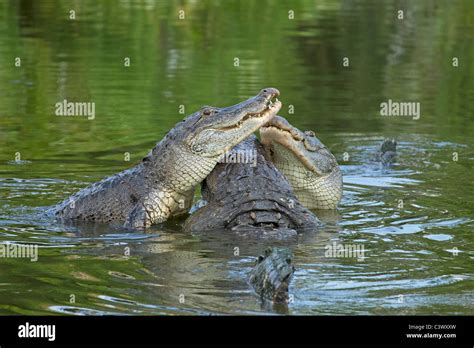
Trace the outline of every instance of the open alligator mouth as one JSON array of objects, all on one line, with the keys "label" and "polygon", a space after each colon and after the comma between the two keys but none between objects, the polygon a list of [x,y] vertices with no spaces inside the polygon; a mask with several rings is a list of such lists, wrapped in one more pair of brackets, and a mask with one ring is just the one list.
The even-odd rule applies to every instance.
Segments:
[{"label": "open alligator mouth", "polygon": [[275,110],[279,110],[281,107],[281,102],[278,100],[277,96],[273,96],[265,103],[265,107],[262,112],[254,113],[249,113],[242,118],[239,122],[240,123],[248,119],[252,118],[256,118],[263,117],[270,112],[271,112]]},{"label": "open alligator mouth", "polygon": [[274,95],[266,101],[264,109],[260,112],[248,113],[243,117],[236,123],[232,125],[220,128],[220,130],[228,130],[232,129],[239,128],[247,121],[251,119],[262,119],[269,118],[273,116],[281,109],[282,103],[278,100],[277,95]]},{"label": "open alligator mouth", "polygon": [[271,131],[280,133],[284,136],[287,136],[292,138],[293,140],[298,141],[302,141],[305,139],[302,137],[297,133],[291,130],[283,129],[279,127],[271,125],[264,125],[266,126],[262,126],[261,129],[263,132],[267,131]]},{"label": "open alligator mouth", "polygon": [[318,170],[312,162],[306,155],[301,147],[302,146],[309,151],[313,151],[310,145],[309,149],[305,135],[300,131],[287,123],[286,120],[276,119],[280,116],[275,117],[273,120],[260,128],[260,132],[262,136],[263,143],[270,148],[273,156],[275,150],[272,143],[276,143],[284,147],[293,153],[296,158],[308,169],[319,174]]},{"label": "open alligator mouth", "polygon": [[294,140],[299,142],[305,140],[305,138],[301,131],[290,125],[286,120],[279,116],[274,118],[269,122],[261,127],[261,131],[265,132],[266,131],[271,131],[278,132],[282,134],[290,137]]}]

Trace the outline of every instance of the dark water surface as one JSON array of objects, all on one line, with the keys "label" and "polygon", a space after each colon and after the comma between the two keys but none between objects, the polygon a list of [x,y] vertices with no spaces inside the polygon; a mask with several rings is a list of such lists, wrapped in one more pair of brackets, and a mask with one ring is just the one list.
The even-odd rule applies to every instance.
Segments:
[{"label": "dark water surface", "polygon": [[[473,211],[474,59],[474,1],[158,1],[7,1],[0,1],[0,243],[39,244],[39,261],[0,257],[0,314],[207,314],[211,313],[370,314],[474,314],[474,215]],[[344,197],[337,213],[314,212],[326,223],[322,230],[301,234],[296,241],[278,242],[244,239],[230,233],[183,234],[177,221],[155,229],[150,233],[128,233],[105,226],[62,226],[41,218],[38,212],[90,183],[129,167],[146,155],[150,148],[183,116],[178,110],[183,104],[188,115],[203,105],[227,106],[248,98],[267,86],[279,88],[284,105],[280,113],[301,129],[312,129],[335,154],[344,174]],[[294,301],[285,310],[263,306],[245,281],[255,257],[269,244],[291,246],[297,271],[289,289]],[[55,104],[63,100],[96,102],[95,118],[55,116]],[[380,116],[380,103],[389,100],[421,103],[421,118]],[[388,136],[399,142],[398,164],[386,170],[372,160],[379,145]],[[363,245],[366,257],[326,257],[326,245]],[[76,20],[69,20],[70,10],[76,10]],[[131,67],[124,67],[124,57],[130,57]],[[404,20],[397,19],[399,9],[404,10]],[[343,67],[343,57],[349,57],[349,67]],[[21,67],[15,67],[15,57],[21,58]],[[185,19],[179,20],[179,11],[184,9]]]}]

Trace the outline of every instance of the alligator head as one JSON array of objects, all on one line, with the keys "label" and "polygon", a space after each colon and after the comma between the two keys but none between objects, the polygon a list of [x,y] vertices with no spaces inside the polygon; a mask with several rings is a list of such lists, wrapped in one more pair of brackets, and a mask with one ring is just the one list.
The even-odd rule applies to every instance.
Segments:
[{"label": "alligator head", "polygon": [[207,106],[202,107],[200,111],[191,116],[192,122],[187,128],[184,136],[185,142],[191,152],[200,156],[209,158],[221,156],[225,152],[229,150],[259,128],[262,125],[274,117],[281,107],[281,102],[275,97],[279,96],[279,90],[272,88],[265,88],[258,95],[238,104],[228,107],[223,108]]},{"label": "alligator head", "polygon": [[265,148],[267,155],[279,170],[283,173],[290,183],[296,196],[305,207],[312,209],[335,209],[342,196],[342,175],[336,160],[332,154],[319,140],[312,131],[303,132],[292,126],[284,117],[277,116],[260,128],[261,141]]}]

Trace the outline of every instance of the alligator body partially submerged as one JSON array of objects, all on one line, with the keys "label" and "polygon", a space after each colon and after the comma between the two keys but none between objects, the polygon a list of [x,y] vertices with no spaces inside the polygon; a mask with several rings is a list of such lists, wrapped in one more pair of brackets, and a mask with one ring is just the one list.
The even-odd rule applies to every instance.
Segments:
[{"label": "alligator body partially submerged", "polygon": [[291,251],[285,248],[269,248],[265,250],[264,254],[258,257],[256,266],[255,266],[250,273],[249,281],[256,292],[263,300],[267,300],[276,303],[287,303],[289,299],[289,295],[288,288],[295,269],[292,265],[292,256]]},{"label": "alligator body partially submerged", "polygon": [[228,158],[238,158],[239,154],[251,154],[255,157],[247,163],[238,163],[230,162],[218,164],[202,184],[202,196],[208,203],[189,217],[184,224],[184,231],[225,230],[231,230],[241,233],[278,238],[282,237],[295,236],[298,230],[313,229],[318,228],[320,224],[318,219],[298,201],[285,178],[265,156],[265,151],[256,137],[252,135],[232,149],[235,155]]},{"label": "alligator body partially submerged", "polygon": [[256,96],[236,105],[224,108],[206,107],[194,113],[179,123],[161,140],[139,164],[132,168],[102,180],[78,192],[49,210],[60,221],[86,221],[123,223],[126,228],[141,229],[166,220],[171,216],[187,212],[192,202],[195,186],[206,178],[223,154],[255,131],[274,116],[282,106],[278,100],[272,101],[280,93],[276,89],[268,88],[263,90]]},{"label": "alligator body partially submerged", "polygon": [[280,116],[276,116],[267,124],[260,128],[261,141],[265,148],[270,159],[289,181],[296,196],[303,205],[310,209],[335,209],[342,198],[342,174],[335,157],[319,140],[312,131],[303,132],[293,126],[284,118]]}]

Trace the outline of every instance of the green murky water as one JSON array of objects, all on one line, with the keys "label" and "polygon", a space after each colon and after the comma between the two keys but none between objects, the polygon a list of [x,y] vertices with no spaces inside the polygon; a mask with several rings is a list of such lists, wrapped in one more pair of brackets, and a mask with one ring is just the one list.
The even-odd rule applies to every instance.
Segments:
[{"label": "green murky water", "polygon": [[[474,314],[474,215],[473,211],[474,59],[474,3],[467,1],[126,1],[4,0],[0,4],[0,243],[39,244],[39,261],[0,257],[0,314],[207,314],[211,313],[370,314]],[[279,88],[284,105],[281,112],[298,128],[314,130],[337,157],[344,174],[344,198],[336,214],[317,213],[326,227],[287,243],[294,253],[297,271],[289,289],[294,300],[285,310],[262,306],[245,281],[257,255],[271,242],[241,239],[229,233],[185,234],[173,223],[144,234],[112,230],[105,226],[66,227],[38,218],[38,212],[92,182],[127,168],[137,161],[183,116],[178,109],[183,104],[187,114],[206,104],[220,106],[235,104],[268,86]],[[421,118],[380,116],[380,103],[389,100],[421,103]],[[55,104],[61,100],[95,102],[95,118],[55,116]],[[383,170],[372,158],[384,137],[394,137],[399,143],[398,165]],[[363,245],[365,258],[334,258],[325,256],[326,245]],[[130,67],[124,67],[124,58],[130,58]],[[349,58],[349,66],[343,66],[344,57]],[[77,18],[69,19],[71,9]],[[178,19],[182,9],[186,18]],[[398,19],[400,8],[405,18]]]}]

